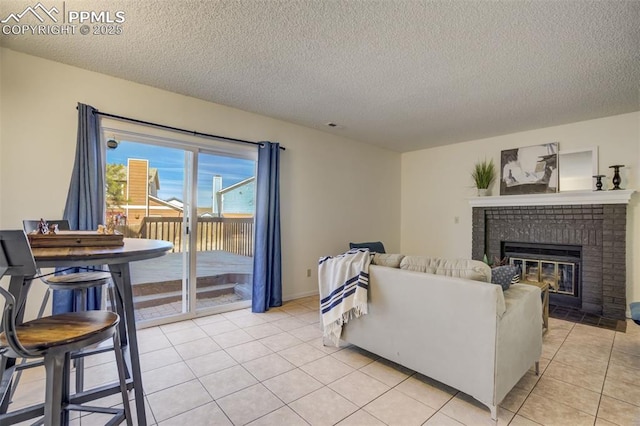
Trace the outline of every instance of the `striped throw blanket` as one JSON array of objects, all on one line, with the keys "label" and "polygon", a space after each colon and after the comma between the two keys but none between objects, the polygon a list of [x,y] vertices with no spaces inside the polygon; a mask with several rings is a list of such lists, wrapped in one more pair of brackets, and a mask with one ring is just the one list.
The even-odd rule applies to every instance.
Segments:
[{"label": "striped throw blanket", "polygon": [[319,263],[319,282],[320,304],[323,332],[323,336],[330,339],[334,345],[338,347],[343,325],[351,319],[367,313],[367,296],[369,276],[368,271],[371,260],[370,252],[366,249],[355,249],[338,256],[320,258]]}]

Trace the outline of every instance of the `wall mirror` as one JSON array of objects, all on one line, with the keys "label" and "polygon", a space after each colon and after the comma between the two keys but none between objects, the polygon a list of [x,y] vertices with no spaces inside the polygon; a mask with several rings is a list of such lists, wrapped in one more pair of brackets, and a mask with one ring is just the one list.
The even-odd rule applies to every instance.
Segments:
[{"label": "wall mirror", "polygon": [[595,147],[586,149],[574,150],[560,151],[558,156],[559,182],[559,188],[560,192],[573,191],[595,190],[595,180],[593,176],[598,174],[598,149]]}]

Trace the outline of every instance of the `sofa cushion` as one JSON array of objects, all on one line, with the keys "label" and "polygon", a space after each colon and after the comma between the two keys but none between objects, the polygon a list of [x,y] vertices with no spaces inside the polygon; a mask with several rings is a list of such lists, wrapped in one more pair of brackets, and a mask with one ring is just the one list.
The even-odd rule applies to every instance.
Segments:
[{"label": "sofa cushion", "polygon": [[519,268],[515,266],[511,265],[505,265],[503,266],[499,266],[491,269],[491,282],[495,284],[501,285],[503,290],[508,290],[511,284],[519,282]]},{"label": "sofa cushion", "polygon": [[399,268],[402,260],[405,256],[402,254],[395,254],[375,253],[372,262],[372,264],[394,268]]},{"label": "sofa cushion", "polygon": [[[505,308],[504,313],[505,314],[515,309],[518,309],[518,306],[526,302],[526,295],[531,291],[531,287],[536,287],[525,284],[519,284],[511,286],[509,291],[503,292]],[[504,315],[500,315],[501,318]]]},{"label": "sofa cushion", "polygon": [[439,275],[464,278],[477,281],[491,282],[491,268],[483,262],[469,259],[456,259],[434,258],[419,256],[405,256],[402,260],[399,268],[412,271],[429,273]]},{"label": "sofa cushion", "polygon": [[385,253],[385,250],[382,242],[378,241],[376,242],[366,242],[356,243],[350,242],[349,244],[349,248],[351,249],[364,248],[368,249],[372,252],[377,253]]}]

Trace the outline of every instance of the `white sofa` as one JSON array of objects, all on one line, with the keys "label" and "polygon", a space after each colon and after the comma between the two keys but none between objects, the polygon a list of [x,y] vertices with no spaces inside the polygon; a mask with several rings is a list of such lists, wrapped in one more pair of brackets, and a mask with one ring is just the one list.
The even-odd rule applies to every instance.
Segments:
[{"label": "white sofa", "polygon": [[402,262],[405,268],[431,271],[427,273],[376,265],[370,265],[368,314],[348,322],[343,329],[342,339],[352,344],[446,384],[467,394],[489,407],[492,419],[497,420],[497,406],[532,365],[537,368],[542,349],[542,310],[540,289],[534,286],[516,283],[505,291],[499,285],[460,277],[480,274],[476,279],[490,280],[491,269],[481,262],[467,260],[437,261],[406,257]]}]

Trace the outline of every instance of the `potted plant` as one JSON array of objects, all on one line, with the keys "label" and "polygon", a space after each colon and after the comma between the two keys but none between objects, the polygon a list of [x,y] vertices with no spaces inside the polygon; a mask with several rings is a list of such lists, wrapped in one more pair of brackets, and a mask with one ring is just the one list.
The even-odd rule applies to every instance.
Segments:
[{"label": "potted plant", "polygon": [[474,168],[471,174],[478,192],[478,196],[484,196],[489,194],[489,189],[493,182],[495,178],[495,167],[493,161],[493,159],[489,161],[485,159],[484,161],[478,162],[474,165]]}]

